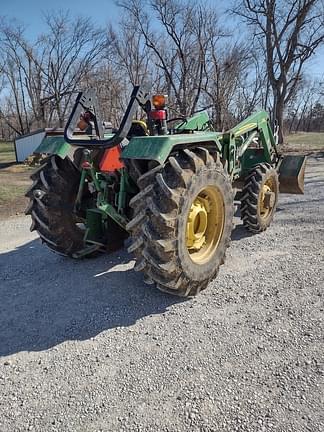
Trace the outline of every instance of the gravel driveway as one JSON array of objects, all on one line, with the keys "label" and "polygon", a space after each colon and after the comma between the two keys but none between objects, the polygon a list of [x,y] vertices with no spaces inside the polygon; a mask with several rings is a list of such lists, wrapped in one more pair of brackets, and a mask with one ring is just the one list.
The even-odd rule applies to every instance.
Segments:
[{"label": "gravel driveway", "polygon": [[0,431],[157,431],[324,431],[323,298],[324,274],[324,158],[309,158],[305,196],[281,196],[274,223],[267,232],[250,237],[239,223],[234,231],[232,244],[218,278],[198,297],[185,301],[165,295],[143,284],[141,275],[131,271],[134,263],[126,252],[80,261],[69,260],[48,251],[28,230],[30,218],[22,217],[0,222]]}]

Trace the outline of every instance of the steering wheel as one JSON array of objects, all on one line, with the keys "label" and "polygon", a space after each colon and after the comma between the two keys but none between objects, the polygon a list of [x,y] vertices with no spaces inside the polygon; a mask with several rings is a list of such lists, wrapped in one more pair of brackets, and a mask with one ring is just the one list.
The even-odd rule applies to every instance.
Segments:
[{"label": "steering wheel", "polygon": [[183,117],[174,117],[176,118],[167,119],[167,123],[174,121],[182,120],[183,121],[187,121],[187,118]]}]

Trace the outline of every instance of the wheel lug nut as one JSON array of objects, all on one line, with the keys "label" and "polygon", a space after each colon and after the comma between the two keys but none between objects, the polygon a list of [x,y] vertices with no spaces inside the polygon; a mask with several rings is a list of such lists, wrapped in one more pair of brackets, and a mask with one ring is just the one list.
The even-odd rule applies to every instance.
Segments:
[{"label": "wheel lug nut", "polygon": [[39,198],[38,199],[42,198],[43,194],[43,191],[42,191],[38,189],[36,190],[35,190],[33,194],[35,198]]}]

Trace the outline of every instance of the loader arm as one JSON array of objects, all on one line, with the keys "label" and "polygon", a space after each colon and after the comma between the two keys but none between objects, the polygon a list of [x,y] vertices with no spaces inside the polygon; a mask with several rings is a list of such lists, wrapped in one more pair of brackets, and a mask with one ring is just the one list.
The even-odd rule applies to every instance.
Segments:
[{"label": "loader arm", "polygon": [[[234,180],[246,174],[252,167],[258,163],[265,162],[277,166],[280,160],[280,156],[277,150],[275,139],[270,124],[270,120],[268,114],[263,110],[253,114],[233,128],[224,133],[222,137],[223,151],[223,158],[228,161],[228,169]],[[251,148],[251,143],[256,144]]]},{"label": "loader arm", "polygon": [[246,119],[227,132],[223,134],[222,141],[223,158],[228,161],[228,169],[233,180],[246,177],[253,167],[261,163],[267,163],[276,168],[278,172],[280,181],[280,193],[304,194],[304,179],[306,163],[306,156],[289,155],[285,156],[278,152],[276,141],[270,125],[270,120],[268,114],[264,111],[260,111],[250,116]]}]

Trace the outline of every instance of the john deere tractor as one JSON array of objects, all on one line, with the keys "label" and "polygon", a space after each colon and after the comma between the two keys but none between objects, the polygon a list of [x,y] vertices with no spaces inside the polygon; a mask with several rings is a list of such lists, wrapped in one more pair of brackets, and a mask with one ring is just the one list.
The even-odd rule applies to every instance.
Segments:
[{"label": "john deere tractor", "polygon": [[[145,283],[156,285],[162,291],[181,296],[194,296],[206,287],[217,274],[231,240],[235,196],[240,199],[240,211],[244,226],[253,233],[259,233],[267,229],[273,218],[277,204],[279,191],[289,193],[303,193],[305,157],[283,156],[279,153],[267,113],[262,111],[252,115],[232,129],[222,133],[213,130],[207,112],[199,112],[188,118],[168,118],[167,99],[164,95],[151,95],[144,87],[136,86],[118,131],[106,132],[94,91],[79,93],[63,136],[48,138],[42,144],[42,151],[50,155],[32,176],[33,183],[26,195],[31,199],[25,214],[31,214],[32,222],[31,230],[36,230],[42,240],[52,251],[75,258],[79,258],[104,252],[111,252],[121,247],[129,235],[131,239],[128,249],[136,259],[134,270],[143,272]],[[140,108],[145,113],[146,121],[132,120]]]}]

